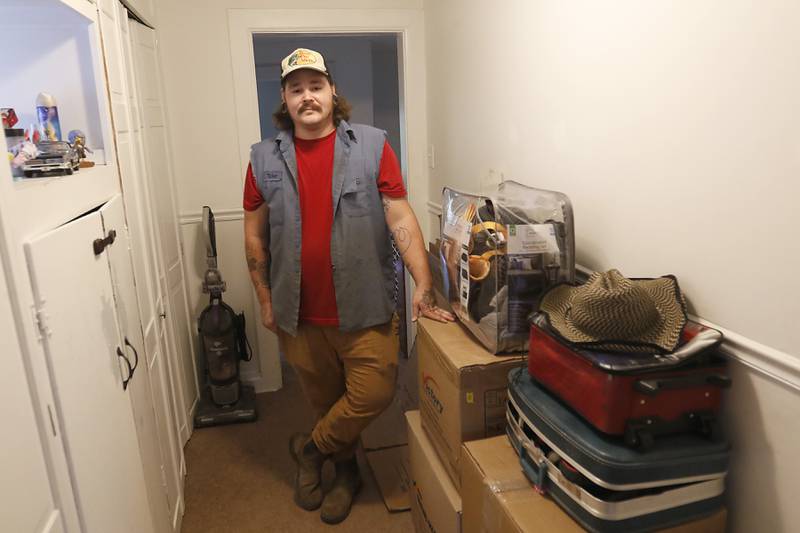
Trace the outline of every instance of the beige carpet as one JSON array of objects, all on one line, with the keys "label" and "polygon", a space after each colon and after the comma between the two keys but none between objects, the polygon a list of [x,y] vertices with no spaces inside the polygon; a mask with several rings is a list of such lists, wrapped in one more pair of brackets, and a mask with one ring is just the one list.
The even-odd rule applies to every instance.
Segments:
[{"label": "beige carpet", "polygon": [[[348,519],[334,527],[321,522],[318,511],[306,513],[292,502],[294,466],[287,449],[288,438],[293,432],[310,429],[312,422],[310,410],[302,395],[294,374],[289,368],[284,368],[284,388],[277,392],[257,395],[259,420],[254,423],[214,427],[195,430],[185,449],[187,468],[185,499],[186,506],[181,533],[229,533],[337,531],[359,533],[386,532],[409,533],[414,531],[409,512],[391,513],[387,511],[371,473],[362,456],[360,462],[364,486]],[[326,465],[326,483],[330,482],[333,467]]]}]

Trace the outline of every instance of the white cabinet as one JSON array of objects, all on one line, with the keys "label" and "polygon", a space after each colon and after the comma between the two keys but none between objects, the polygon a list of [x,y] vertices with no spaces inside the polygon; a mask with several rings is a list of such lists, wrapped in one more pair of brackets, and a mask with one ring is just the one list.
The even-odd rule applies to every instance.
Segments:
[{"label": "white cabinet", "polygon": [[35,410],[27,381],[22,352],[20,347],[3,265],[0,260],[0,332],[0,382],[0,418],[6,428],[14,428],[3,432],[2,445],[3,452],[0,456],[0,470],[3,480],[0,484],[0,527],[3,531],[41,533],[64,532],[63,517],[50,486],[46,460],[35,418]]},{"label": "white cabinet", "polygon": [[121,199],[117,197],[99,212],[92,212],[31,240],[25,247],[37,308],[42,321],[43,341],[54,388],[60,430],[66,448],[82,527],[87,532],[127,531],[132,532],[147,532],[153,529],[128,388],[145,363],[125,340],[118,327],[120,321],[115,306],[116,295],[112,283],[108,248],[127,244],[125,239],[115,239],[124,234]]},{"label": "white cabinet", "polygon": [[[0,5],[0,48],[13,51],[14,59],[0,64],[0,107],[14,107],[24,128],[35,121],[34,106],[37,93],[46,91],[57,97],[62,130],[83,129],[97,165],[70,175],[15,180],[4,160],[0,167],[0,282],[0,304],[0,325],[12,324],[15,335],[3,335],[2,394],[13,395],[15,404],[3,418],[13,424],[15,434],[0,445],[5,461],[0,463],[0,531],[167,533],[179,530],[183,508],[184,444],[191,432],[191,413],[197,394],[173,194],[153,31],[130,20],[121,2],[107,0],[1,0]],[[153,0],[135,1],[138,16],[153,24]],[[114,242],[95,255],[92,243],[114,230]],[[0,146],[6,144],[0,129]]]}]

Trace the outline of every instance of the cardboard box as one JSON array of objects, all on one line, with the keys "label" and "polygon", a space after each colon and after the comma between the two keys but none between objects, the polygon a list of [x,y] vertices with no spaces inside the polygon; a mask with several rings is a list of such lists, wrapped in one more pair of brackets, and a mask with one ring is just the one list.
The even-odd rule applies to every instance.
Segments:
[{"label": "cardboard box", "polygon": [[421,426],[419,411],[409,411],[406,415],[409,437],[408,446],[412,480],[411,499],[412,519],[417,533],[461,533],[461,499],[456,488],[452,483],[431,443]]},{"label": "cardboard box", "polygon": [[[462,446],[461,478],[462,484],[461,491],[464,508],[464,533],[492,532],[502,533],[532,530],[545,532],[558,531],[584,531],[551,500],[536,493],[522,472],[518,456],[505,435],[468,442]],[[535,520],[527,525],[536,525],[536,529],[523,529],[514,522],[520,511],[517,506],[519,502],[533,506],[536,510]],[[504,503],[510,505],[514,512],[508,512]]]},{"label": "cardboard box", "polygon": [[[504,435],[492,438],[464,443],[462,450],[462,485],[461,492],[464,511],[462,520],[464,533],[579,533],[585,530],[551,499],[536,492],[522,473],[517,455]],[[727,512],[723,509],[709,517],[665,530],[670,533],[722,533],[725,529]]]},{"label": "cardboard box", "polygon": [[399,511],[406,511],[410,509],[411,472],[408,454],[408,445],[402,445],[393,447],[370,451],[365,451],[366,459],[371,469],[387,509],[392,512]]},{"label": "cardboard box", "polygon": [[510,370],[525,364],[525,355],[497,356],[488,351],[459,323],[445,324],[422,318],[418,323],[418,358],[419,402],[423,425],[455,485],[459,486],[461,447],[463,442],[497,435],[504,432],[507,391],[507,377]]}]

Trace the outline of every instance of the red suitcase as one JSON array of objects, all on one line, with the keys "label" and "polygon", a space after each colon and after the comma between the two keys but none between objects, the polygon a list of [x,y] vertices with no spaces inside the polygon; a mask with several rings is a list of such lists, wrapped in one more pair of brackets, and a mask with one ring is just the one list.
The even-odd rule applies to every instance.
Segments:
[{"label": "red suitcase", "polygon": [[531,325],[528,366],[529,374],[604,434],[623,435],[627,444],[646,448],[652,445],[654,437],[660,434],[696,431],[709,436],[717,431],[716,415],[721,407],[722,389],[730,386],[725,359],[715,350],[723,338],[720,332],[689,321],[683,331],[681,346],[671,355],[624,355],[575,350],[550,333],[546,316],[537,313]]}]

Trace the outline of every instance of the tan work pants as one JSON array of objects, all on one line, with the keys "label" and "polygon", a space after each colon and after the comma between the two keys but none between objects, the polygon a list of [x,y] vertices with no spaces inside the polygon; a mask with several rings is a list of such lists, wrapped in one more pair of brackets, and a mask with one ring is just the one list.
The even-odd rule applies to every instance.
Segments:
[{"label": "tan work pants", "polygon": [[394,396],[397,373],[397,361],[399,348],[398,321],[396,315],[393,320],[385,324],[353,332],[341,332],[338,328],[300,324],[294,337],[278,329],[279,342],[284,355],[297,374],[303,391],[317,417],[317,422],[311,437],[321,452],[334,455],[335,461],[353,457],[360,433],[374,419],[389,406]]}]

